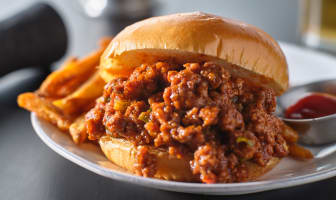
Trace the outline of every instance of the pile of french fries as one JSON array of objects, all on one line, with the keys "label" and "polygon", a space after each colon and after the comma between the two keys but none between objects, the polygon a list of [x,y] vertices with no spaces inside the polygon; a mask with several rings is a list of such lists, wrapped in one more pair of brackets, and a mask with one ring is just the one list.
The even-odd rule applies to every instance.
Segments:
[{"label": "pile of french fries", "polygon": [[60,69],[52,73],[46,78],[37,91],[24,93],[18,96],[18,102],[19,106],[36,113],[39,117],[49,121],[63,131],[69,132],[73,140],[77,144],[82,143],[87,137],[85,122],[85,113],[94,106],[96,99],[102,95],[103,90],[105,83],[99,75],[99,69],[98,69],[100,57],[112,38],[103,38],[100,42],[100,48],[86,57],[81,59],[73,58],[68,59],[60,68]]}]

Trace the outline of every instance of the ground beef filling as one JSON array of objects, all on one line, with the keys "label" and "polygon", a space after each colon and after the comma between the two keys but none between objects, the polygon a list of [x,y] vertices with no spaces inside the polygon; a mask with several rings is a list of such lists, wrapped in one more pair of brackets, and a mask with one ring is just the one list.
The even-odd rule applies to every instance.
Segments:
[{"label": "ground beef filling", "polygon": [[[285,141],[280,133],[283,127],[282,122],[272,114],[275,110],[276,105],[274,92],[270,89],[264,89],[253,86],[242,79],[233,77],[222,67],[209,62],[201,63],[188,63],[181,66],[173,64],[159,62],[152,65],[141,65],[127,78],[118,78],[107,83],[105,87],[103,97],[97,100],[97,104],[86,116],[89,138],[93,140],[98,139],[104,134],[108,134],[117,137],[125,138],[139,146],[153,146],[167,149],[170,154],[180,158],[187,154],[193,154],[194,159],[190,163],[191,170],[195,175],[199,175],[201,181],[206,183],[225,182],[241,182],[247,179],[247,170],[243,161],[252,161],[264,167],[273,156],[282,157],[288,155],[288,149]],[[149,151],[145,148],[140,151],[137,167],[140,175],[151,176],[155,175],[155,159],[147,155]]]}]

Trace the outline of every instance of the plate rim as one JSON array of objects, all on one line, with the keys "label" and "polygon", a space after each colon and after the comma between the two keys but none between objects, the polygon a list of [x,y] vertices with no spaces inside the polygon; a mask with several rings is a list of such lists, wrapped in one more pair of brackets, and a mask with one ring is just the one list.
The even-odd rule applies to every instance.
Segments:
[{"label": "plate rim", "polygon": [[186,188],[194,190],[203,189],[209,189],[205,192],[199,191],[199,193],[213,194],[217,192],[222,192],[223,195],[227,189],[227,194],[245,194],[252,193],[296,186],[329,178],[335,176],[336,176],[336,166],[328,169],[317,172],[299,176],[286,178],[282,178],[275,180],[267,180],[238,183],[220,183],[214,184],[194,183],[170,181],[143,177],[127,173],[105,168],[89,161],[67,150],[63,147],[52,140],[45,132],[40,123],[48,123],[48,122],[38,117],[33,113],[31,113],[31,119],[32,125],[36,133],[45,144],[54,151],[63,157],[80,166],[88,170],[105,177],[124,182],[129,182],[140,185],[162,189],[167,186],[166,190],[175,191],[180,188],[179,192],[192,193],[195,192],[182,190]]},{"label": "plate rim", "polygon": [[[287,177],[274,180],[265,180],[240,183],[222,183],[212,184],[194,183],[170,181],[150,178],[143,177],[127,173],[105,168],[89,161],[67,150],[56,142],[45,133],[45,131],[41,125],[43,123],[49,123],[39,118],[33,113],[31,113],[31,119],[32,125],[36,133],[45,144],[54,151],[63,157],[80,166],[99,175],[119,181],[127,182],[148,187],[178,192],[219,195],[221,194],[232,195],[253,193],[301,185],[326,179],[331,177],[336,176],[336,164],[334,167],[316,172],[294,177]],[[284,49],[298,50],[315,54],[322,56],[328,59],[333,59],[336,64],[336,59],[328,54],[284,42],[280,42],[280,46]]]}]

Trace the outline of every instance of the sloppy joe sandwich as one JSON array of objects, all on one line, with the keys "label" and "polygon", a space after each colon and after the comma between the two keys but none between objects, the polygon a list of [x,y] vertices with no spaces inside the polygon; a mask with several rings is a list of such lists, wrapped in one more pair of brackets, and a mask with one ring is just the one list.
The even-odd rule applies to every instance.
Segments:
[{"label": "sloppy joe sandwich", "polygon": [[[285,57],[277,42],[265,32],[253,26],[237,21],[199,12],[154,17],[138,22],[125,28],[112,40],[102,55],[96,76],[105,81],[105,86],[99,88],[100,96],[90,108],[82,111],[76,121],[72,114],[60,114],[72,122],[82,120],[82,126],[69,125],[74,129],[80,127],[83,133],[81,138],[97,141],[107,158],[117,165],[137,175],[169,180],[214,183],[244,182],[256,179],[274,167],[280,159],[290,154],[294,155],[301,150],[296,144],[297,134],[283,123],[274,113],[276,106],[276,96],[281,95],[288,87],[288,69]],[[312,155],[306,152],[305,159]],[[22,103],[23,107],[35,111]],[[58,103],[51,105],[60,108]]]}]

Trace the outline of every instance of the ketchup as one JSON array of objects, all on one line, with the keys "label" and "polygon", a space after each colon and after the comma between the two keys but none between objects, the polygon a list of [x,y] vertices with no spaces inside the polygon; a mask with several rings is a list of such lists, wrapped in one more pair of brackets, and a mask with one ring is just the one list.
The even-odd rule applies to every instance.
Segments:
[{"label": "ketchup", "polygon": [[295,119],[308,119],[321,117],[329,115],[334,114],[336,113],[336,97],[333,96],[328,94],[318,93],[314,93],[301,99],[287,109],[285,113],[286,118]]}]

